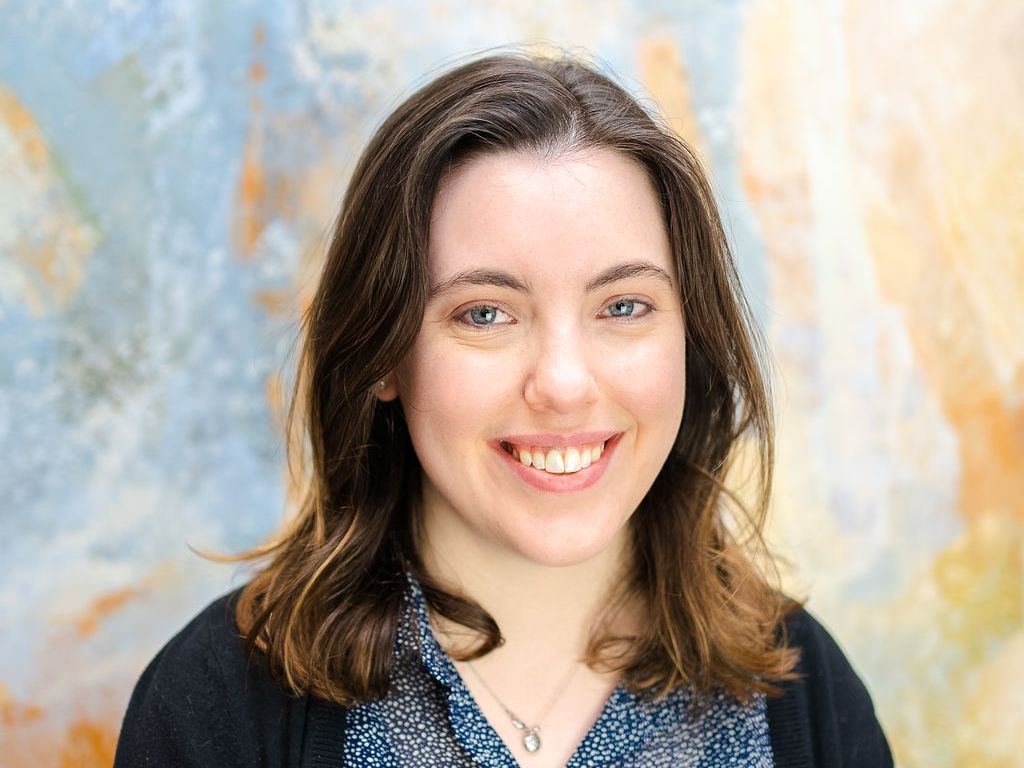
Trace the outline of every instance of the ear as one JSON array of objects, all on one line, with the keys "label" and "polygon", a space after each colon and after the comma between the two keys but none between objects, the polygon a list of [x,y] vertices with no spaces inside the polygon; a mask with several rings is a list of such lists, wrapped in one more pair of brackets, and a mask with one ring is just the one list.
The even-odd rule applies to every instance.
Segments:
[{"label": "ear", "polygon": [[374,388],[374,393],[381,402],[388,402],[397,399],[398,393],[394,375],[389,375],[379,381]]}]

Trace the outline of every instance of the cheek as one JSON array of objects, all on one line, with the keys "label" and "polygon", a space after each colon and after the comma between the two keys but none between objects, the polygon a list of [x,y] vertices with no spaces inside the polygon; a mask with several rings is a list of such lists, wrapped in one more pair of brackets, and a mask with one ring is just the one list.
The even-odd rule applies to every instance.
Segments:
[{"label": "cheek", "polygon": [[607,372],[606,379],[615,393],[615,399],[625,404],[647,428],[660,427],[675,434],[681,418],[685,395],[685,340],[681,333],[649,340],[650,343],[637,344],[614,352],[609,349],[604,357]]},{"label": "cheek", "polygon": [[478,354],[455,345],[435,346],[417,344],[399,369],[400,377],[399,393],[413,437],[429,440],[449,440],[460,435],[479,432],[492,421],[507,398],[513,372],[508,370],[507,356]]},{"label": "cheek", "polygon": [[674,346],[664,351],[651,365],[651,385],[649,389],[650,405],[664,412],[667,407],[676,407],[681,412],[682,404],[685,397],[685,351],[680,343],[679,347]]}]

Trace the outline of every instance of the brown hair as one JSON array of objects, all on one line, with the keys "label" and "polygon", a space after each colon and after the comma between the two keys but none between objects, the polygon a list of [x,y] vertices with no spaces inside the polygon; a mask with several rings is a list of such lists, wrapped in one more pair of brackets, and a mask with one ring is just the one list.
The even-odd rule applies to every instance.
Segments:
[{"label": "brown hair", "polygon": [[[318,288],[305,316],[297,379],[287,422],[301,440],[289,443],[289,459],[298,458],[305,484],[297,516],[277,539],[239,558],[267,560],[238,600],[237,619],[251,646],[265,652],[277,676],[292,689],[346,704],[375,698],[386,693],[408,570],[418,578],[431,611],[479,633],[480,643],[463,658],[482,656],[501,642],[498,626],[480,606],[445,589],[425,572],[416,551],[416,517],[421,471],[398,402],[378,402],[373,387],[399,364],[418,334],[428,294],[427,247],[431,209],[440,181],[457,164],[479,154],[519,151],[550,157],[581,148],[606,148],[626,155],[646,170],[660,199],[680,283],[686,319],[686,405],[676,444],[630,523],[635,557],[623,590],[640,598],[648,613],[642,635],[624,641],[596,628],[587,661],[621,671],[629,687],[661,694],[688,684],[703,692],[720,685],[742,699],[792,675],[796,652],[786,647],[781,618],[790,605],[753,564],[746,543],[726,524],[726,513],[746,510],[753,542],[758,543],[771,485],[773,435],[769,394],[758,364],[758,338],[742,293],[708,181],[694,152],[608,78],[578,60],[495,54],[464,64],[432,81],[401,104],[376,131],[356,167],[332,234]],[[725,476],[742,443],[755,448],[756,500],[745,508],[725,486]]]}]

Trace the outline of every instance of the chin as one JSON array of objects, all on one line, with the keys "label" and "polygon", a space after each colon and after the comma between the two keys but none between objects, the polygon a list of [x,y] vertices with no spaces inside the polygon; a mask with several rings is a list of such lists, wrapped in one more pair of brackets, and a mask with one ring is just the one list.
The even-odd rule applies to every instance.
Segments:
[{"label": "chin", "polygon": [[545,526],[539,526],[536,530],[516,531],[511,541],[506,533],[505,546],[523,558],[537,565],[556,568],[575,566],[609,553],[613,550],[618,551],[620,540],[619,534],[625,524],[617,527],[610,526],[605,530],[595,530],[594,524],[578,523],[567,530],[544,530]]}]

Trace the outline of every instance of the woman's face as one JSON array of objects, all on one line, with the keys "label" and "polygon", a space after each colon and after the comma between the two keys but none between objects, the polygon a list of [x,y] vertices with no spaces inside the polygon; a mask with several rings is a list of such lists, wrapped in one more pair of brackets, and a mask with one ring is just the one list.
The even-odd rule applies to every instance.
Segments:
[{"label": "woman's face", "polygon": [[645,172],[634,162],[610,150],[593,150],[547,160],[516,152],[478,157],[446,178],[435,200],[429,246],[429,267],[432,290],[418,338],[382,397],[399,396],[423,474],[425,526],[491,555],[511,555],[548,566],[582,563],[622,541],[627,521],[652,484],[676,438],[684,407],[684,325],[677,281],[658,200]]}]

